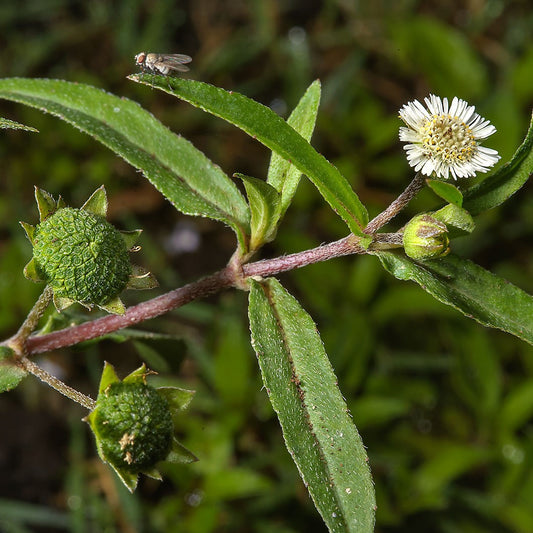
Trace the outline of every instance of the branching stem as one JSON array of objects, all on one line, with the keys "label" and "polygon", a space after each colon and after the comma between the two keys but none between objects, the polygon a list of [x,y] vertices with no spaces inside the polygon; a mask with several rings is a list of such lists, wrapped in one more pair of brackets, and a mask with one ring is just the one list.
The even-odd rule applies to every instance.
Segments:
[{"label": "branching stem", "polygon": [[65,396],[92,411],[95,407],[96,403],[93,399],[70,387],[57,378],[40,367],[26,357],[22,357],[20,361],[21,366],[27,371]]},{"label": "branching stem", "polygon": [[425,183],[425,178],[421,173],[417,173],[409,185],[385,210],[369,222],[364,231],[368,234],[371,235],[375,234],[379,229],[387,223],[406,207],[406,206],[416,195],[423,187]]},{"label": "branching stem", "polygon": [[51,301],[53,296],[53,292],[51,287],[47,285],[41,294],[34,306],[17,332],[12,338],[5,343],[14,350],[16,354],[21,354],[25,353],[25,345],[26,341],[30,335],[35,329],[41,317]]},{"label": "branching stem", "polygon": [[68,346],[99,337],[161,315],[197,299],[202,298],[230,287],[246,288],[245,279],[252,276],[267,277],[315,263],[346,255],[368,253],[377,250],[396,248],[401,246],[401,234],[376,233],[376,231],[398,214],[424,185],[424,178],[418,173],[403,193],[385,210],[368,224],[364,231],[374,237],[369,248],[364,248],[359,237],[352,234],[340,240],[308,250],[272,259],[268,259],[235,266],[234,260],[225,268],[209,276],[127,309],[125,315],[109,315],[98,319],[41,336],[31,336],[26,340],[26,355],[41,353]]},{"label": "branching stem", "polygon": [[[241,275],[236,275],[235,267],[231,265],[209,276],[127,309],[125,315],[108,315],[98,319],[41,336],[37,335],[29,338],[26,344],[26,354],[42,353],[99,337],[161,315],[195,300],[234,286],[242,286]],[[368,251],[359,245],[359,238],[352,234],[338,241],[297,253],[242,265],[242,276],[247,277],[256,276],[265,277],[274,275],[318,262],[350,254],[366,253],[372,249],[395,248],[399,246],[391,234],[380,234],[375,236],[374,241]]]}]

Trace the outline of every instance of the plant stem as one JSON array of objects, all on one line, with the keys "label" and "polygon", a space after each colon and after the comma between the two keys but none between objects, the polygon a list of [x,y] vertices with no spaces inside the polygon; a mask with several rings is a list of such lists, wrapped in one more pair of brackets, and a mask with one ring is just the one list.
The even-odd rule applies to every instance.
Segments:
[{"label": "plant stem", "polygon": [[25,351],[25,344],[27,339],[34,330],[53,297],[53,290],[48,284],[43,291],[32,309],[15,335],[5,343],[9,346],[18,354],[23,354]]},{"label": "plant stem", "polygon": [[41,353],[60,348],[73,345],[83,341],[93,339],[158,316],[200,298],[204,297],[233,285],[233,270],[228,267],[209,276],[137,305],[128,308],[124,315],[108,315],[98,319],[41,336],[31,336],[26,343],[27,355]]},{"label": "plant stem", "polygon": [[[158,316],[198,299],[230,287],[246,288],[246,278],[254,276],[267,277],[315,263],[346,255],[366,253],[377,250],[401,247],[401,234],[376,234],[377,230],[387,223],[402,210],[424,185],[424,177],[418,172],[401,195],[367,225],[364,232],[374,237],[368,250],[361,246],[359,237],[352,234],[340,240],[308,250],[272,259],[268,259],[236,266],[233,261],[224,269],[204,278],[127,309],[124,315],[110,315],[85,323],[41,336],[32,336],[27,338],[26,345],[27,355],[41,353],[75,344],[102,336]],[[34,324],[27,334],[35,328]]]},{"label": "plant stem", "polygon": [[41,336],[31,336],[26,342],[27,355],[46,352],[102,336],[158,316],[196,300],[230,287],[242,285],[242,277],[258,276],[265,277],[333,258],[351,254],[366,253],[374,249],[395,248],[399,246],[397,238],[390,236],[396,234],[377,234],[370,248],[366,251],[359,243],[359,238],[351,235],[337,241],[308,250],[272,259],[263,260],[243,265],[242,274],[237,275],[235,267],[231,265],[209,276],[127,309],[124,315],[110,315],[88,322]]},{"label": "plant stem", "polygon": [[364,230],[368,234],[373,235],[383,226],[398,214],[416,195],[424,186],[425,182],[425,178],[421,173],[417,173],[409,185],[389,206],[389,207],[370,221]]},{"label": "plant stem", "polygon": [[70,387],[57,378],[40,367],[26,357],[22,357],[20,361],[25,370],[37,377],[42,381],[70,399],[80,404],[90,410],[94,409],[97,403],[91,398]]}]

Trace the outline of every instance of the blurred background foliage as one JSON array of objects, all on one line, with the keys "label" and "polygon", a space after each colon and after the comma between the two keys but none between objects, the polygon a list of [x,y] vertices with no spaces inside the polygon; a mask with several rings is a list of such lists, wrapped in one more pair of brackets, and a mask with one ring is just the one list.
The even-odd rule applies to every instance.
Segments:
[{"label": "blurred background foliage", "polygon": [[[398,140],[398,109],[409,100],[434,94],[466,99],[499,130],[487,143],[508,160],[524,136],[533,106],[533,7],[528,0],[417,1],[413,0],[327,1],[119,0],[30,0],[0,3],[0,54],[3,76],[53,77],[93,84],[141,103],[173,130],[184,135],[225,170],[264,178],[270,154],[241,131],[159,92],[125,80],[134,69],[133,56],[141,50],[186,53],[194,57],[191,77],[244,93],[287,116],[311,81],[318,77],[323,83],[323,97],[313,144],[344,173],[374,216],[400,193],[412,175]],[[70,384],[94,395],[104,359],[111,361],[124,376],[145,360],[160,373],[157,379],[198,391],[180,427],[184,443],[201,459],[195,465],[168,468],[163,484],[144,478],[134,496],[127,493],[107,466],[100,463],[86,427],[80,421],[84,411],[31,378],[0,400],[0,414],[4,427],[0,441],[0,530],[8,532],[235,532],[282,533],[325,530],[287,453],[250,348],[244,293],[228,292],[141,325],[143,329],[171,334],[163,341],[124,336],[50,354],[39,361]],[[369,453],[378,498],[377,532],[477,532],[533,532],[533,348],[502,332],[485,329],[435,301],[415,285],[400,283],[384,272],[374,257],[347,257],[280,276],[316,320],[344,394]],[[64,197],[77,207],[102,183],[109,192],[111,221],[122,229],[145,228],[136,262],[150,268],[161,282],[160,290],[124,295],[131,305],[222,267],[236,246],[231,231],[214,222],[180,215],[141,176],[105,148],[59,120],[24,107],[0,101],[0,115],[40,129],[40,133],[2,131],[0,146],[0,329],[4,338],[15,331],[42,288],[24,279],[21,272],[32,251],[17,221],[37,222],[33,184]],[[453,242],[453,250],[533,293],[533,192],[529,184],[505,205],[480,217],[474,235]],[[263,251],[264,257],[297,251],[345,236],[346,228],[304,179],[276,242]],[[436,208],[439,199],[425,190],[389,229],[397,228],[418,212]],[[80,318],[72,311],[60,319],[66,323]]]}]

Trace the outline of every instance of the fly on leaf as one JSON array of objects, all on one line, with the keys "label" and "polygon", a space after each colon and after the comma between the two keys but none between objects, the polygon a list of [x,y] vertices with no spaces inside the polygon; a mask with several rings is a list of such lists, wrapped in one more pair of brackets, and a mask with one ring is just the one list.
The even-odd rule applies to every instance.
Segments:
[{"label": "fly on leaf", "polygon": [[185,65],[193,60],[190,56],[182,54],[162,54],[141,52],[135,56],[135,63],[144,71],[148,71],[155,74],[168,75],[177,72],[186,72],[190,69]]}]

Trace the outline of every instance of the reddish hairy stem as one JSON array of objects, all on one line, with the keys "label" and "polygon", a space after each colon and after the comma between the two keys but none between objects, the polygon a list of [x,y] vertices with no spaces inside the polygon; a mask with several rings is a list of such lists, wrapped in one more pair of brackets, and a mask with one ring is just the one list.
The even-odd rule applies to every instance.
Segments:
[{"label": "reddish hairy stem", "polygon": [[425,178],[421,173],[417,173],[406,189],[381,213],[369,222],[364,230],[367,234],[372,235],[393,218],[408,204],[425,185]]},{"label": "reddish hairy stem", "polygon": [[98,319],[41,336],[37,335],[29,337],[26,344],[27,355],[45,352],[99,337],[121,329],[158,316],[178,307],[182,306],[196,299],[201,298],[225,288],[232,286],[234,278],[230,269],[224,269],[204,278],[137,305],[128,308],[124,315],[108,315]]},{"label": "reddish hairy stem", "polygon": [[92,321],[44,335],[36,335],[28,338],[26,348],[28,355],[46,352],[96,338],[155,317],[182,306],[196,299],[202,298],[226,288],[237,285],[242,285],[242,280],[238,277],[261,276],[265,277],[336,257],[365,251],[358,243],[358,238],[351,235],[337,241],[309,250],[273,259],[264,260],[244,265],[240,274],[232,267],[228,267],[209,276],[127,309],[125,315],[109,315]]},{"label": "reddish hairy stem", "polygon": [[[82,324],[40,336],[32,336],[27,339],[26,348],[27,355],[41,353],[76,344],[83,341],[93,339],[158,316],[188,303],[196,299],[204,297],[229,287],[246,288],[246,277],[257,276],[266,277],[314,263],[346,255],[362,253],[368,251],[359,244],[360,238],[354,235],[349,235],[343,239],[301,252],[280,257],[241,265],[231,261],[228,267],[204,278],[127,309],[124,315],[110,315]],[[384,211],[369,222],[364,231],[374,237],[369,250],[373,249],[393,248],[402,245],[398,234],[376,234],[376,231],[398,214],[418,192],[424,186],[424,177],[418,173],[401,195]]]}]

